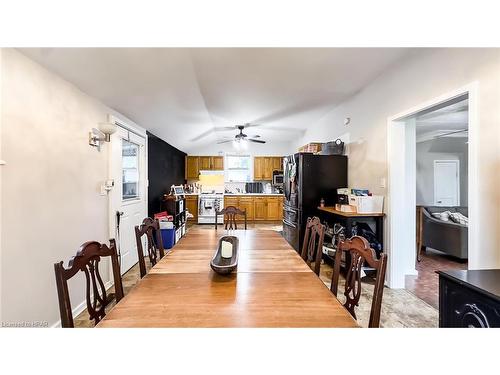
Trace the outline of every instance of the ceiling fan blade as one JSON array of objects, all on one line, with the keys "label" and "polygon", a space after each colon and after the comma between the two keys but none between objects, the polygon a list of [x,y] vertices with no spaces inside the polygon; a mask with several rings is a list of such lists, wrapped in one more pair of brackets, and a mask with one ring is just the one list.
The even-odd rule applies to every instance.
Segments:
[{"label": "ceiling fan blade", "polygon": [[260,143],[262,144],[266,143],[266,141],[260,140],[250,138],[246,140],[248,140],[248,141],[256,143]]},{"label": "ceiling fan blade", "polygon": [[219,127],[215,127],[214,130],[217,131],[233,130],[237,129],[237,126],[221,126]]},{"label": "ceiling fan blade", "polygon": [[231,139],[227,139],[229,140],[223,140],[215,142],[218,144],[222,144],[232,142],[234,141]]}]

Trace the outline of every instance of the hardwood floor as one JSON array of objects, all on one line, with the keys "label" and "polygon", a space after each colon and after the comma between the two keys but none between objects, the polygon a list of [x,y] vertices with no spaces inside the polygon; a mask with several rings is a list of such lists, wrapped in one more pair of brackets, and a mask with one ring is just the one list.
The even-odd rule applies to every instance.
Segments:
[{"label": "hardwood floor", "polygon": [[455,270],[453,269],[463,270],[467,270],[467,263],[462,263],[432,249],[429,249],[421,254],[421,262],[417,262],[416,269],[417,267],[418,276],[406,276],[405,285],[406,289],[430,305],[437,309],[439,300],[439,278],[435,271],[442,270]]}]

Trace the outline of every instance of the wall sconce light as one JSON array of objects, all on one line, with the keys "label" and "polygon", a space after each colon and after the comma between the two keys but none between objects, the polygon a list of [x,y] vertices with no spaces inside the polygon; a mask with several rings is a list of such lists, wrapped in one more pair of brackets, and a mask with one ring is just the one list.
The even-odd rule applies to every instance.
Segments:
[{"label": "wall sconce light", "polygon": [[116,132],[117,128],[116,124],[109,122],[99,123],[99,129],[93,128],[89,133],[89,145],[93,146],[98,148],[98,151],[100,151],[101,142],[110,142],[112,134]]}]

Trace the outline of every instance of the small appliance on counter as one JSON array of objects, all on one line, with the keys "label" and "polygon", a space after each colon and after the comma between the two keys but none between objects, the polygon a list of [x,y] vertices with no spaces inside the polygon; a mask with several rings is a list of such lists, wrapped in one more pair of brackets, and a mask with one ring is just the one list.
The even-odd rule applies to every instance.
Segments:
[{"label": "small appliance on counter", "polygon": [[258,194],[263,193],[263,186],[261,182],[247,182],[245,185],[245,192],[248,194]]},{"label": "small appliance on counter", "polygon": [[274,170],[272,180],[273,186],[283,186],[284,179],[284,175],[282,171]]}]

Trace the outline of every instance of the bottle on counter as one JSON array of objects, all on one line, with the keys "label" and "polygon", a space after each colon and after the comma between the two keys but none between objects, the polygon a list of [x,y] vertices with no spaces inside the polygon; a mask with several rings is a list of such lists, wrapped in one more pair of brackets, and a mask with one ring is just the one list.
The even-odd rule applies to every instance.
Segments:
[{"label": "bottle on counter", "polygon": [[323,207],[321,208],[325,207],[325,202],[324,198],[321,198],[320,201],[320,207]]}]

